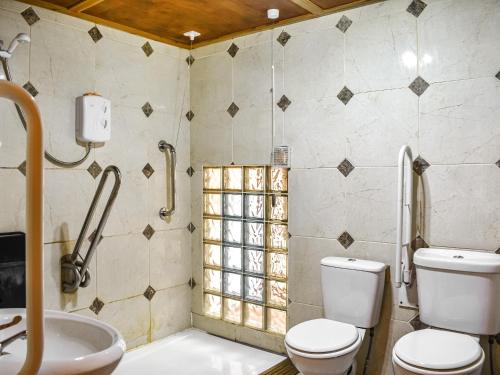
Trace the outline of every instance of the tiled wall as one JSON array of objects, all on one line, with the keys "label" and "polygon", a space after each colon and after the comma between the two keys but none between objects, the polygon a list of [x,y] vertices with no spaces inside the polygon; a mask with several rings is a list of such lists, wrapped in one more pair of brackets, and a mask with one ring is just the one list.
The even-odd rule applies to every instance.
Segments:
[{"label": "tiled wall", "polygon": [[[75,160],[83,155],[84,149],[76,144],[74,133],[74,98],[88,91],[96,91],[112,101],[112,139],[103,147],[93,149],[87,162],[74,169],[61,169],[45,162],[45,308],[79,312],[110,323],[123,333],[130,348],[167,335],[191,325],[190,316],[191,294],[187,283],[191,275],[190,233],[186,227],[190,221],[190,178],[186,171],[189,166],[189,123],[185,116],[188,105],[188,96],[186,51],[141,38],[35,7],[25,13],[29,6],[18,2],[0,0],[0,38],[8,43],[19,32],[30,33],[32,44],[19,46],[10,62],[16,83],[23,85],[29,81],[36,91],[35,99],[40,107],[44,123],[46,149],[54,155],[65,160]],[[93,177],[91,163],[99,172],[111,163],[121,168],[122,185],[104,233],[104,238],[91,264],[92,281],[89,287],[80,289],[76,295],[60,294],[60,256],[72,250],[101,175]],[[25,159],[25,134],[11,102],[1,101],[0,106],[0,193],[0,231],[24,230],[25,178],[18,168]],[[162,138],[177,147],[177,211],[169,224],[159,219],[158,212],[165,203],[165,159],[156,146]],[[104,203],[112,182],[101,197]],[[151,176],[145,168],[148,163],[154,171]]]},{"label": "tiled wall", "polygon": [[[326,255],[351,256],[392,263],[395,239],[397,154],[402,144],[409,144],[418,160],[415,167],[418,212],[415,218],[415,234],[432,246],[459,247],[496,251],[500,245],[500,95],[500,2],[496,0],[427,0],[415,2],[408,0],[391,0],[197,49],[193,53],[191,94],[194,117],[191,123],[191,160],[195,173],[192,180],[192,223],[201,228],[201,168],[203,164],[245,164],[269,162],[271,147],[271,124],[270,65],[273,52],[276,64],[276,87],[277,117],[276,144],[286,143],[291,146],[289,222],[291,235],[289,267],[289,326],[323,315],[318,261]],[[377,328],[372,374],[389,374],[391,352],[394,341],[417,325],[414,311],[401,309],[393,304],[394,293],[387,283],[381,323]],[[279,350],[283,349],[281,340],[202,317],[200,230],[196,230],[193,239],[193,275],[198,284],[193,293],[194,325],[229,337]],[[239,109],[233,117],[227,110],[233,102]]]}]

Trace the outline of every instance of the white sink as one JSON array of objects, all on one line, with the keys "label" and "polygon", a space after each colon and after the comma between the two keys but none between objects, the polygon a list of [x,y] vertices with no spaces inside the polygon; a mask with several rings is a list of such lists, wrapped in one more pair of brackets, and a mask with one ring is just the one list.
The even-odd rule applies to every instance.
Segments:
[{"label": "white sink", "polygon": [[[78,374],[95,375],[106,375],[111,374],[120,361],[126,349],[125,343],[119,332],[108,324],[89,318],[69,313],[45,310],[45,346],[41,369],[38,375],[74,375]],[[5,348],[4,354],[0,356],[0,374],[5,375],[17,374],[24,362],[26,353],[26,340],[19,339]],[[24,319],[16,325],[0,331],[0,341],[26,329],[25,309],[0,309],[0,325],[10,322],[14,316],[19,315]]]}]

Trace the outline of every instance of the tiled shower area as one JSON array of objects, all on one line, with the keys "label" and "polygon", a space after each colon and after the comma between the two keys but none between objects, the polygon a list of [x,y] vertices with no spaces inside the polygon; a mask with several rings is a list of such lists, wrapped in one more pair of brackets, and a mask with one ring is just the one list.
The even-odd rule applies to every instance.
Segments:
[{"label": "tiled shower area", "polygon": [[[113,130],[110,142],[93,147],[88,161],[73,169],[61,169],[45,161],[44,216],[45,307],[88,316],[111,324],[124,335],[129,351],[116,374],[136,374],[147,362],[161,365],[164,352],[183,365],[204,357],[216,374],[259,374],[285,360],[284,334],[296,324],[324,316],[319,261],[328,255],[373,260],[392,266],[396,237],[397,155],[405,143],[413,149],[414,192],[413,249],[430,246],[496,252],[500,251],[500,21],[500,0],[387,0],[187,50],[13,0],[0,0],[0,36],[9,39],[22,32],[30,34],[31,44],[19,48],[12,60],[13,80],[29,91],[39,105],[46,126],[45,147],[51,154],[78,160],[86,150],[74,142],[75,97],[95,91],[112,101]],[[73,295],[61,293],[60,257],[71,252],[104,169],[115,164],[122,172],[122,186],[90,268],[93,282]],[[0,232],[25,231],[25,133],[11,103],[0,101]],[[376,328],[368,375],[393,375],[391,356],[395,342],[405,334],[423,328],[416,310],[401,308],[387,270],[380,324]],[[165,205],[167,184],[165,155],[157,148],[162,139],[176,147],[176,212],[165,221],[157,214]],[[270,163],[273,146],[290,146],[290,168],[272,168]],[[191,347],[197,348],[185,357],[174,350]],[[275,67],[274,103],[272,99],[271,64]],[[358,363],[366,357],[366,342],[358,353]],[[220,360],[223,349],[232,354]]]}]

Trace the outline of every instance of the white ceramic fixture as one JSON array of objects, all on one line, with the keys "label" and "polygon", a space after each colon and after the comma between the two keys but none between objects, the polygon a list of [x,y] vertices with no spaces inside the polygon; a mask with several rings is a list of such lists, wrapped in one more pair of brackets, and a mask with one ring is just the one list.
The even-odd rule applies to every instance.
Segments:
[{"label": "white ceramic fixture", "polygon": [[352,365],[351,373],[355,373],[355,363],[354,358],[362,344],[366,329],[371,328],[378,324],[384,286],[384,275],[386,266],[382,263],[358,259],[334,257],[328,257],[321,260],[321,274],[325,319],[317,319],[304,322],[292,327],[285,336],[285,344],[289,357],[299,371],[304,375],[340,375],[347,374]]},{"label": "white ceramic fixture", "polygon": [[[106,375],[111,374],[121,359],[126,349],[125,343],[119,332],[108,324],[89,318],[78,315],[55,311],[45,310],[45,345],[41,368],[37,375],[74,375],[78,374],[95,375]],[[24,362],[26,354],[26,340],[18,339],[5,348],[4,354],[0,356],[0,373],[6,375],[16,375]],[[0,309],[0,324],[10,322],[14,316],[19,315],[23,318],[21,322],[9,328],[0,331],[0,341],[26,329],[25,309]]]},{"label": "white ceramic fixture", "polygon": [[414,262],[416,266],[420,312],[420,320],[433,328],[412,332],[399,339],[393,348],[393,367],[396,375],[424,374],[469,375],[480,375],[485,357],[477,335],[493,335],[500,332],[500,255],[483,252],[453,249],[443,249],[429,248],[419,250],[415,253]]}]

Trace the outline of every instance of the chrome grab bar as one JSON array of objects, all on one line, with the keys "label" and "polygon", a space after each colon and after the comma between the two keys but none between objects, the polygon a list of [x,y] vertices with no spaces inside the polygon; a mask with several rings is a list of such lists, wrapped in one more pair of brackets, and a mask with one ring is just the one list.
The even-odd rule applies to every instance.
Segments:
[{"label": "chrome grab bar", "polygon": [[0,325],[0,330],[3,330],[11,327],[17,324],[22,321],[22,317],[18,315],[15,315],[11,321],[11,322],[3,324]]},{"label": "chrome grab bar", "polygon": [[27,337],[27,331],[23,330],[7,338],[2,341],[0,341],[0,356],[6,353],[4,353],[5,348],[14,342],[19,339],[26,339]]},{"label": "chrome grab bar", "polygon": [[160,151],[165,153],[166,161],[166,172],[167,184],[166,188],[167,192],[166,199],[166,207],[162,207],[159,212],[159,216],[164,220],[171,216],[175,211],[176,206],[175,203],[175,180],[176,158],[176,152],[174,146],[168,143],[163,140],[161,140],[158,145]]},{"label": "chrome grab bar", "polygon": [[[90,274],[88,269],[90,262],[97,247],[102,239],[102,233],[121,185],[121,171],[115,166],[108,166],[104,171],[95,194],[81,230],[74,249],[71,254],[64,255],[61,259],[61,271],[62,291],[65,293],[73,293],[77,291],[79,287],[85,287],[89,285],[90,281]],[[114,173],[115,182],[96,230],[91,235],[91,243],[84,259],[80,254],[80,251],[93,216],[108,177],[110,173]]]}]

